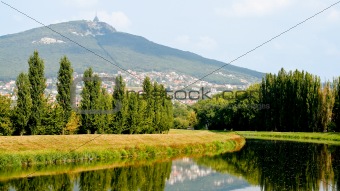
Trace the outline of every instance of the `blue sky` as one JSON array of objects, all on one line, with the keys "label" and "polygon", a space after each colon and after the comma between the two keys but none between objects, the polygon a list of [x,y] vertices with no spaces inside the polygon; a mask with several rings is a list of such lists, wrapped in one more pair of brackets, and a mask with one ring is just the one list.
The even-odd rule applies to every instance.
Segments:
[{"label": "blue sky", "polygon": [[[1,0],[46,24],[51,24],[65,21],[85,19],[92,20],[96,13],[101,21],[105,21],[120,31],[142,36],[157,43],[199,54],[205,57],[227,62],[232,60],[289,28],[336,2],[337,0],[231,0],[198,1],[190,0],[183,1],[177,0],[166,1],[146,0],[142,1],[92,0],[72,0],[49,1],[37,0],[25,1]],[[340,3],[321,14],[287,33],[233,63],[235,65],[252,69],[263,72],[271,72],[275,73],[282,67],[288,70],[300,69],[319,75],[322,80],[329,79],[335,76],[340,76]],[[15,33],[41,26],[40,25],[0,3],[0,35]]]}]

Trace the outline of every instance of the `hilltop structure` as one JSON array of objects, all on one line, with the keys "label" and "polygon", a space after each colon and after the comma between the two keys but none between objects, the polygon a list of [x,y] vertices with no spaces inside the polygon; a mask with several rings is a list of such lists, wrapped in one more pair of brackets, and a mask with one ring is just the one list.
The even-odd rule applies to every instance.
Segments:
[{"label": "hilltop structure", "polygon": [[96,13],[94,20],[93,18],[93,22],[99,22],[99,18],[98,18]]}]

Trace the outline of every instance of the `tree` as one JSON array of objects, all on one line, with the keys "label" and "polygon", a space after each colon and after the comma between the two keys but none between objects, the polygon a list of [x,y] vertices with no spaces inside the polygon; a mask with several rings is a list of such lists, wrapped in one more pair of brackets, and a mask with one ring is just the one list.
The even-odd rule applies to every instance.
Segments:
[{"label": "tree", "polygon": [[43,60],[39,57],[38,51],[34,51],[33,55],[29,58],[28,62],[29,66],[29,70],[28,75],[30,83],[30,93],[32,101],[32,108],[31,112],[29,125],[30,127],[30,134],[34,135],[39,133],[39,131],[43,131],[41,128],[41,122],[43,115],[44,108],[46,100],[44,96],[44,91],[46,87],[46,80],[44,76],[44,64]]},{"label": "tree", "polygon": [[121,75],[120,75],[116,77],[114,90],[112,98],[112,109],[116,111],[114,116],[113,127],[113,132],[118,134],[125,133],[129,133],[128,130],[127,122],[128,118],[128,103],[127,96],[125,90],[125,84]]},{"label": "tree", "polygon": [[327,82],[324,87],[321,91],[320,93],[320,97],[321,101],[320,102],[320,113],[319,111],[320,121],[321,131],[326,132],[328,131],[328,126],[330,123],[332,119],[332,112],[335,100],[334,97],[334,93],[331,88],[330,86],[330,82]]},{"label": "tree", "polygon": [[15,125],[15,129],[14,134],[17,135],[30,134],[30,130],[28,124],[31,115],[32,109],[32,101],[30,93],[30,82],[27,74],[22,73],[17,77],[16,84],[16,89],[17,103],[14,109],[13,122]]},{"label": "tree", "polygon": [[57,88],[58,93],[56,97],[58,103],[61,107],[63,111],[63,120],[65,124],[69,121],[69,116],[70,118],[72,108],[71,107],[71,94],[70,90],[71,90],[72,81],[73,75],[72,77],[73,70],[70,62],[66,56],[64,56],[60,61],[60,68],[58,73],[58,77]]},{"label": "tree", "polygon": [[10,117],[11,117],[11,102],[10,98],[6,97],[7,96],[0,95],[0,135],[11,135],[13,131],[13,128]]},{"label": "tree", "polygon": [[127,124],[129,131],[130,134],[134,134],[139,133],[140,129],[139,128],[139,124],[141,119],[139,118],[140,116],[138,112],[139,112],[139,108],[138,101],[139,101],[137,97],[136,93],[132,92],[133,93],[128,94],[128,109]]},{"label": "tree", "polygon": [[45,108],[44,117],[42,118],[42,122],[41,122],[44,127],[44,131],[40,133],[42,134],[49,135],[59,135],[64,134],[64,129],[65,123],[63,117],[63,108],[59,105],[56,103],[48,103],[46,107]]},{"label": "tree", "polygon": [[79,126],[80,120],[79,115],[77,115],[77,113],[73,111],[71,111],[71,115],[67,124],[66,125],[65,129],[64,134],[75,134],[77,131]]},{"label": "tree", "polygon": [[99,75],[94,75],[91,67],[84,72],[84,86],[82,90],[81,95],[82,99],[80,105],[81,111],[83,112],[81,115],[81,126],[79,130],[79,133],[92,133],[90,134],[96,133],[99,127],[99,123],[98,118],[99,120],[101,114],[100,111],[100,99],[101,81],[98,76]]},{"label": "tree", "polygon": [[103,88],[101,89],[100,98],[100,103],[99,107],[102,112],[103,110],[102,114],[97,117],[97,122],[99,126],[98,131],[98,133],[112,133],[112,129],[110,127],[111,123],[113,119],[112,106],[112,96],[108,94],[105,88]]},{"label": "tree", "polygon": [[[160,125],[162,118],[161,120],[162,114],[162,97],[161,90],[162,90],[160,86],[157,82],[154,82],[153,87],[152,100],[155,100],[153,101],[154,111],[154,115],[153,122],[152,127],[153,125],[151,132],[154,133],[154,132],[159,133],[161,132],[161,123]],[[165,121],[166,121],[166,119],[162,119]]]},{"label": "tree", "polygon": [[147,131],[146,129],[145,133],[149,133],[153,132],[153,127],[155,114],[154,109],[154,98],[153,100],[154,90],[152,84],[149,77],[146,77],[143,82],[143,91],[142,100],[143,98],[146,102],[146,107],[144,115],[145,124],[147,127]]},{"label": "tree", "polygon": [[333,109],[332,120],[333,126],[331,130],[334,131],[340,132],[340,77],[339,77],[333,81],[334,86],[334,94],[335,100]]}]

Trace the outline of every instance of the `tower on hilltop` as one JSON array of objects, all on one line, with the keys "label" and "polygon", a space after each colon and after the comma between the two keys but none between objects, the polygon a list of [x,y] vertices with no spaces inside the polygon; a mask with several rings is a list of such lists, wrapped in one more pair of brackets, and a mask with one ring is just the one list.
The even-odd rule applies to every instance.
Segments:
[{"label": "tower on hilltop", "polygon": [[95,19],[94,17],[93,22],[99,22],[99,20],[97,16],[97,14],[96,12]]}]

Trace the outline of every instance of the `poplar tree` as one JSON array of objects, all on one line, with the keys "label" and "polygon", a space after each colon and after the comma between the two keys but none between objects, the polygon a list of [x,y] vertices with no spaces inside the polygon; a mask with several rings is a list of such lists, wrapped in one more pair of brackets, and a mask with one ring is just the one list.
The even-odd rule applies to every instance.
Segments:
[{"label": "poplar tree", "polygon": [[112,100],[111,95],[108,94],[105,88],[101,88],[100,96],[99,100],[100,99],[99,103],[100,103],[99,109],[102,111],[104,111],[96,118],[99,126],[98,131],[98,133],[112,133],[112,129],[110,129],[110,123],[112,122],[113,118],[112,119],[113,114],[111,113],[112,111]]},{"label": "poplar tree", "polygon": [[321,90],[320,95],[320,113],[319,111],[320,119],[320,127],[321,127],[320,131],[327,132],[328,130],[328,126],[331,121],[332,117],[332,112],[334,104],[334,100],[335,101],[333,92],[330,86],[330,82],[326,82],[326,83],[323,89]]},{"label": "poplar tree", "polygon": [[65,124],[67,123],[70,117],[72,108],[71,107],[71,97],[70,93],[73,77],[72,75],[73,71],[72,67],[70,62],[66,56],[64,56],[60,61],[60,68],[58,74],[57,90],[58,92],[56,99],[58,103],[61,107],[63,111],[63,120]]},{"label": "poplar tree", "polygon": [[334,126],[332,130],[335,131],[340,132],[340,77],[336,78],[333,83],[334,85],[334,93],[335,101],[333,109],[332,121],[334,124]]},{"label": "poplar tree", "polygon": [[143,91],[142,100],[143,98],[146,102],[146,106],[144,115],[145,123],[146,127],[147,125],[147,130],[144,132],[147,133],[152,133],[153,131],[153,122],[155,114],[154,109],[154,99],[153,97],[154,93],[153,87],[152,85],[149,77],[146,77],[143,82]]},{"label": "poplar tree", "polygon": [[7,96],[0,95],[0,135],[11,135],[13,131],[13,129],[10,117],[11,117],[11,110],[10,105],[11,107],[11,102],[10,98],[6,97]]},{"label": "poplar tree", "polygon": [[80,107],[82,112],[86,112],[81,114],[81,126],[79,129],[79,133],[92,133],[90,134],[96,133],[99,127],[99,126],[98,122],[101,114],[100,111],[100,106],[99,100],[100,102],[100,96],[101,82],[98,76],[99,75],[94,75],[93,72],[92,68],[90,68],[85,71],[83,76],[84,78],[83,83],[84,81],[84,86],[81,93],[82,101],[81,99]]},{"label": "poplar tree", "polygon": [[119,134],[123,133],[127,133],[128,128],[127,124],[128,112],[128,108],[127,104],[128,104],[127,96],[125,90],[125,84],[121,75],[120,75],[116,77],[114,90],[112,98],[112,109],[116,111],[115,114],[113,124],[113,132]]},{"label": "poplar tree", "polygon": [[28,75],[30,83],[30,91],[32,102],[32,107],[29,125],[30,125],[30,134],[34,135],[40,133],[38,132],[43,131],[41,128],[41,121],[44,114],[45,113],[43,113],[46,100],[44,95],[44,91],[46,87],[46,80],[44,76],[44,64],[43,60],[39,57],[38,51],[34,51],[33,55],[29,58],[28,62],[29,66],[29,70]]},{"label": "poplar tree", "polygon": [[20,73],[16,81],[16,89],[17,103],[14,109],[14,113],[13,118],[14,118],[13,122],[15,125],[15,129],[14,134],[17,135],[21,135],[25,134],[30,133],[30,128],[29,130],[28,123],[31,115],[32,109],[32,101],[30,93],[30,82],[27,74],[24,73]]},{"label": "poplar tree", "polygon": [[[152,133],[157,132],[155,133],[160,133],[161,129],[160,130],[161,126],[162,109],[162,99],[161,90],[162,92],[160,85],[159,86],[157,82],[154,82],[153,88],[153,92],[152,96],[154,101],[153,103],[154,109],[154,113]],[[165,120],[167,119],[162,119]]]},{"label": "poplar tree", "polygon": [[139,133],[139,125],[141,120],[144,120],[138,117],[140,117],[138,113],[139,112],[139,108],[138,99],[136,93],[132,92],[133,93],[128,94],[128,116],[127,121],[129,132],[129,134],[135,134]]}]

